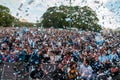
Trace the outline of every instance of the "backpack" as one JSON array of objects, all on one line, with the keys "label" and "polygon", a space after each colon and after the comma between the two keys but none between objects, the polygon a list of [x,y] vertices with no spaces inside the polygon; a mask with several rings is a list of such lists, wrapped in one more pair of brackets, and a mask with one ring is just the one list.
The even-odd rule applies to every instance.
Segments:
[{"label": "backpack", "polygon": [[78,72],[74,69],[71,69],[68,74],[68,78],[71,79],[75,79],[77,76],[76,72]]}]

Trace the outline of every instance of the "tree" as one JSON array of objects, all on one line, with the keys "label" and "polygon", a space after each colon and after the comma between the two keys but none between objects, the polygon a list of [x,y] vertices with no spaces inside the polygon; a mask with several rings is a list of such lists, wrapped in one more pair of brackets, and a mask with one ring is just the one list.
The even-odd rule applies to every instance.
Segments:
[{"label": "tree", "polygon": [[76,28],[84,30],[97,31],[101,30],[101,27],[98,23],[99,19],[98,19],[96,14],[95,11],[93,11],[90,7],[86,6],[82,7],[76,6],[71,7],[67,6],[64,6],[62,5],[58,7],[54,6],[56,7],[51,7],[47,9],[47,11],[43,14],[42,18],[44,19],[41,21],[41,25],[43,25],[43,27],[48,27],[61,28],[68,27],[70,26],[70,22],[71,20],[71,25],[72,27],[76,27]]},{"label": "tree", "polygon": [[73,21],[73,26],[77,28],[80,28],[84,30],[97,31],[101,30],[101,28],[99,24],[98,23],[99,19],[98,19],[96,14],[95,11],[93,11],[90,7],[86,6],[80,8],[77,6],[75,6],[74,9],[75,10],[72,16],[72,21],[73,19],[72,23]]},{"label": "tree", "polygon": [[12,26],[12,22],[14,21],[14,17],[8,13],[10,13],[10,12],[9,8],[8,8],[4,6],[0,5],[0,26],[5,26],[3,27]]},{"label": "tree", "polygon": [[60,8],[56,7],[52,7],[48,8],[49,9],[45,12],[47,13],[44,13],[42,17],[43,17],[42,23],[44,27],[50,27],[59,28],[63,28],[63,25],[65,28],[68,24],[65,20],[67,16],[67,14],[62,11],[64,9],[60,10],[58,9],[61,9],[62,5]]},{"label": "tree", "polygon": [[6,27],[10,27],[11,26],[14,24],[14,26],[23,27],[24,26],[29,27],[34,25],[35,23],[24,22],[20,22],[19,19],[16,18],[10,14],[10,9],[4,6],[0,5],[0,26]]},{"label": "tree", "polygon": [[4,6],[0,5],[0,12],[10,13],[8,12],[10,12],[9,8],[8,8]]}]

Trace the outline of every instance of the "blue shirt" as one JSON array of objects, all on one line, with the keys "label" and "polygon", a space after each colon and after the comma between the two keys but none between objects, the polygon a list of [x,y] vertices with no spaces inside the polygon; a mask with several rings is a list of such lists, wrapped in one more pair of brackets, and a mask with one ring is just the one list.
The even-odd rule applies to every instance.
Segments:
[{"label": "blue shirt", "polygon": [[107,61],[108,60],[106,55],[102,55],[98,57],[99,61],[99,62],[103,63]]},{"label": "blue shirt", "polygon": [[109,54],[108,58],[111,63],[114,58],[115,61],[119,61],[119,58],[117,54],[116,53],[114,54]]}]

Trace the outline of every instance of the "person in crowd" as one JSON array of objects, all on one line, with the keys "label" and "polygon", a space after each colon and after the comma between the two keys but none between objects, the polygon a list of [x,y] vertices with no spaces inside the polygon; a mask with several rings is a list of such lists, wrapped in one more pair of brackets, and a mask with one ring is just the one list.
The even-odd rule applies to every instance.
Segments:
[{"label": "person in crowd", "polygon": [[110,53],[108,57],[110,62],[112,65],[114,61],[115,62],[116,62],[120,60],[116,51],[117,50],[113,50],[111,53],[111,55]]},{"label": "person in crowd", "polygon": [[75,62],[71,62],[70,65],[70,69],[68,73],[68,80],[76,80],[78,75],[77,64]]},{"label": "person in crowd", "polygon": [[[34,28],[18,28],[12,27],[10,28],[2,28],[0,31],[0,62],[1,60],[3,64],[4,62],[13,63],[23,63],[24,65],[29,64],[32,66],[38,65],[42,63],[43,64],[51,64],[53,65],[58,64],[60,69],[60,72],[64,72],[60,66],[60,65],[65,66],[72,62],[72,61],[76,62],[78,67],[74,67],[74,69],[77,69],[78,68],[80,74],[79,77],[84,78],[90,80],[92,76],[92,71],[96,77],[100,74],[110,75],[111,73],[113,73],[111,69],[112,66],[118,66],[119,69],[120,55],[120,35],[113,32],[106,32],[106,34],[102,32],[79,31],[69,31],[64,29],[62,30],[50,28],[43,29],[37,30]],[[119,76],[119,71],[117,68],[117,72]],[[85,59],[89,59],[89,62]],[[87,71],[90,74],[86,74]],[[57,67],[57,68],[59,72],[58,65]],[[108,74],[106,73],[109,72],[110,74]],[[61,62],[62,64],[59,64],[59,63]],[[102,70],[103,68],[104,70],[103,72]],[[101,70],[99,70],[100,67]],[[58,79],[56,78],[55,78],[56,80]]]},{"label": "person in crowd", "polygon": [[59,63],[56,69],[53,73],[53,80],[65,80],[65,74],[62,63]]},{"label": "person in crowd", "polygon": [[79,69],[80,79],[87,80],[92,80],[92,76],[93,70],[91,66],[90,67],[88,59],[84,58],[83,62],[79,67]]},{"label": "person in crowd", "polygon": [[40,65],[35,67],[35,71],[34,69],[30,74],[30,75],[33,80],[40,79],[41,79],[46,75],[46,71],[44,70],[43,69],[43,65],[41,63]]}]

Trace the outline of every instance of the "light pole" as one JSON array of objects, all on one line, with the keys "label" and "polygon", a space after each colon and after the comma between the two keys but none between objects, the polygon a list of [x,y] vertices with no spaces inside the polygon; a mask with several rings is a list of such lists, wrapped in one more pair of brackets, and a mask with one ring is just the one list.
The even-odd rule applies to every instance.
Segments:
[{"label": "light pole", "polygon": [[37,33],[38,33],[39,21],[37,18],[36,23],[37,29]]},{"label": "light pole", "polygon": [[70,8],[70,30],[71,32],[72,22],[72,12],[71,9],[72,11],[71,7],[71,3],[72,5],[71,0],[69,0]]}]

